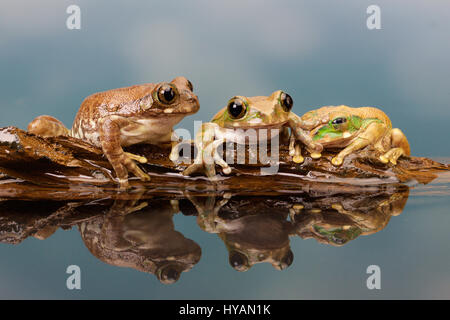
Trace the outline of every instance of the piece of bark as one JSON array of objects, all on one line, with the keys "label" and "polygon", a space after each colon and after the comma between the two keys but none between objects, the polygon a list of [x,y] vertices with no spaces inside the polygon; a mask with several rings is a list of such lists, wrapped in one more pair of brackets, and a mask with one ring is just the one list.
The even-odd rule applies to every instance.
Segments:
[{"label": "piece of bark", "polygon": [[[377,155],[373,150],[364,149],[347,157],[343,165],[337,168],[330,163],[333,153],[325,152],[320,159],[315,160],[305,155],[305,161],[301,164],[293,163],[286,146],[282,145],[279,151],[279,172],[274,175],[261,175],[261,164],[241,164],[233,166],[233,172],[229,175],[220,174],[220,168],[216,166],[219,175],[215,182],[202,176],[186,177],[179,174],[188,166],[182,163],[177,165],[168,159],[169,150],[152,145],[136,145],[126,149],[127,151],[144,156],[148,159],[148,164],[140,165],[152,178],[150,182],[144,182],[130,176],[130,184],[135,187],[144,187],[148,190],[156,190],[161,193],[188,190],[199,192],[269,192],[305,190],[309,188],[324,188],[321,183],[357,186],[377,186],[385,184],[396,184],[414,180],[420,183],[427,183],[435,179],[440,172],[449,170],[449,165],[439,163],[428,158],[416,157],[401,157],[397,165],[383,164],[376,159]],[[0,172],[8,177],[21,180],[7,180],[0,177],[0,197],[4,197],[8,190],[3,190],[7,184],[10,188],[12,183],[23,184],[22,180],[44,188],[51,187],[69,188],[93,186],[99,187],[99,194],[117,190],[117,185],[114,180],[114,172],[101,150],[79,139],[63,136],[48,138],[43,138],[14,127],[0,128]],[[14,192],[21,192],[19,186]]]}]

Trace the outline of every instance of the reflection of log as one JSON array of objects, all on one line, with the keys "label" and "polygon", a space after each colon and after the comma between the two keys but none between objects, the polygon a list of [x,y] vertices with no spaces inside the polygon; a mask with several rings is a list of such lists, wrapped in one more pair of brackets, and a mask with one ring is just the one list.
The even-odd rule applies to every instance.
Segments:
[{"label": "reflection of log", "polygon": [[[0,243],[16,244],[31,236],[44,239],[50,236],[59,228],[69,229],[75,226],[81,226],[80,231],[85,241],[85,236],[92,240],[91,246],[96,242],[87,234],[92,231],[96,233],[106,228],[84,228],[83,224],[94,226],[100,223],[110,222],[110,232],[104,232],[104,236],[116,234],[119,238],[112,237],[104,239],[121,245],[123,250],[122,232],[116,233],[124,226],[137,230],[155,225],[155,230],[165,230],[158,235],[166,245],[172,240],[181,239],[183,243],[187,243],[173,228],[172,215],[180,211],[187,216],[197,216],[197,221],[200,227],[207,232],[218,233],[239,232],[240,249],[244,248],[244,242],[248,248],[273,249],[273,245],[283,247],[287,245],[287,234],[304,238],[312,237],[321,242],[326,238],[314,228],[319,226],[323,229],[359,229],[358,235],[369,235],[382,230],[387,224],[391,216],[400,215],[408,198],[409,190],[407,186],[400,185],[371,191],[364,189],[357,193],[339,192],[339,186],[328,192],[312,194],[297,194],[270,196],[234,196],[230,198],[214,197],[174,196],[168,199],[160,199],[143,193],[129,194],[127,200],[113,199],[78,200],[68,199],[64,201],[54,199],[25,201],[13,199],[0,201]],[[156,231],[148,232],[144,230],[143,235],[155,236]],[[277,220],[278,227],[268,221]],[[135,231],[132,239],[137,240]],[[61,192],[70,197],[71,193]],[[129,224],[126,219],[136,222]],[[180,260],[185,255],[179,253]],[[162,245],[162,249],[170,247]],[[329,231],[324,236],[330,236]]]},{"label": "reflection of log", "polygon": [[[181,164],[177,166],[168,159],[168,150],[149,145],[132,146],[129,151],[147,157],[149,163],[140,166],[152,176],[152,181],[144,183],[134,178],[131,179],[131,185],[136,186],[145,185],[146,188],[181,190],[187,189],[201,191],[243,191],[276,192],[282,190],[301,190],[317,183],[330,183],[350,185],[377,185],[389,183],[400,183],[410,180],[415,180],[421,183],[427,183],[433,180],[441,170],[449,170],[449,166],[426,158],[414,157],[400,159],[396,166],[380,164],[370,150],[363,150],[357,154],[348,157],[342,167],[335,167],[329,162],[333,154],[324,154],[320,160],[314,160],[306,156],[302,165],[293,164],[285,146],[280,149],[280,166],[278,175],[260,176],[260,166],[250,165],[237,165],[230,176],[211,182],[204,178],[189,178],[179,174],[187,165]],[[55,186],[63,187],[86,184],[100,186],[102,190],[115,190],[116,185],[112,180],[114,174],[110,165],[99,149],[83,141],[68,137],[42,138],[13,127],[0,129],[0,171],[12,178],[19,179],[44,187]],[[0,197],[4,197],[6,191],[2,190]],[[253,179],[247,179],[250,174]]]},{"label": "reflection of log", "polygon": [[114,201],[106,199],[95,202],[87,201],[20,201],[14,200],[0,201],[0,243],[17,244],[31,236],[43,240],[51,236],[58,228],[67,229],[77,227],[83,241],[86,246],[93,255],[104,262],[117,266],[134,268],[140,271],[155,274],[162,283],[172,283],[178,280],[182,272],[188,271],[199,262],[201,255],[201,249],[198,244],[176,231],[173,221],[173,215],[178,212],[178,207],[168,200],[153,200],[148,202],[137,199],[130,201]]}]

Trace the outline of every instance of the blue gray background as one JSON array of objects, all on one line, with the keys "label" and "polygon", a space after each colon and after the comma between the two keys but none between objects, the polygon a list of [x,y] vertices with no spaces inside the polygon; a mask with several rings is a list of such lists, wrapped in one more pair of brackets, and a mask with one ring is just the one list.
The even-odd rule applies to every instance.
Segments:
[{"label": "blue gray background", "polygon": [[[234,95],[268,95],[279,88],[289,92],[295,100],[294,110],[299,114],[324,105],[378,106],[391,117],[393,125],[402,129],[410,141],[413,155],[450,157],[448,125],[450,110],[450,3],[444,0],[426,1],[409,0],[383,1],[348,0],[280,1],[78,1],[45,0],[39,1],[1,0],[0,8],[0,126],[14,125],[23,128],[35,117],[42,114],[53,115],[70,126],[82,100],[94,92],[146,82],[160,82],[182,74],[192,81],[200,98],[201,110],[178,125],[191,130],[194,119],[206,121]],[[269,265],[258,265],[245,273],[237,273],[228,266],[225,248],[218,237],[200,231],[192,218],[179,216],[175,219],[178,229],[202,246],[203,255],[199,264],[175,285],[163,287],[154,277],[131,270],[109,266],[95,259],[84,247],[77,231],[59,231],[46,241],[30,239],[18,246],[0,245],[0,298],[352,298],[450,298],[448,196],[438,197],[412,197],[402,215],[394,218],[386,229],[374,235],[360,238],[341,248],[328,247],[309,240],[293,239],[292,246],[295,256],[294,266],[283,272],[274,271]],[[370,264],[379,264],[383,271],[382,291],[368,291],[365,286],[365,268]],[[65,286],[67,264],[79,264],[83,273],[83,289],[79,292],[68,291]],[[382,30],[368,30],[366,26],[366,9],[371,3],[381,6]],[[68,30],[66,9],[72,3],[81,7],[81,30]]]}]

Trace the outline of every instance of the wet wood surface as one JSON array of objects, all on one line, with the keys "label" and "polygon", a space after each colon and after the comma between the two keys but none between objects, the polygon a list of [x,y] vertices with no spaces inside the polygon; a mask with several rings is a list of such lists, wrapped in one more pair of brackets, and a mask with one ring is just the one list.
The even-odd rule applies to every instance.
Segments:
[{"label": "wet wood surface", "polygon": [[43,138],[14,127],[0,128],[0,198],[37,199],[52,197],[62,200],[69,197],[82,198],[98,198],[112,194],[116,197],[132,197],[133,193],[153,195],[181,195],[186,192],[201,194],[217,193],[266,194],[316,192],[329,192],[339,186],[339,191],[351,193],[360,188],[379,188],[385,185],[402,184],[410,182],[429,183],[441,173],[450,169],[449,165],[440,163],[424,157],[404,157],[399,160],[397,165],[383,164],[377,159],[378,155],[373,150],[365,149],[346,158],[342,166],[336,167],[331,164],[332,153],[324,153],[320,159],[311,159],[306,153],[304,163],[300,164],[293,163],[286,146],[280,148],[278,173],[274,175],[261,175],[261,165],[242,164],[234,166],[231,175],[221,174],[219,166],[217,180],[211,181],[204,176],[186,177],[181,174],[188,164],[175,164],[167,158],[170,150],[151,145],[136,145],[125,150],[148,158],[148,164],[140,164],[141,168],[151,176],[151,181],[144,182],[130,176],[130,183],[133,189],[125,193],[118,193],[113,170],[101,150],[81,140],[63,136],[51,138]]}]

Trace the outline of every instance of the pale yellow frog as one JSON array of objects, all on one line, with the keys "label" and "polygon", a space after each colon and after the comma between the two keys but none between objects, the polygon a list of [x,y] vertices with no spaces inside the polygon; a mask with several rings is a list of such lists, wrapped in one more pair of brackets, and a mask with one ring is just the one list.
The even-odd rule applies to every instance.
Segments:
[{"label": "pale yellow frog", "polygon": [[407,138],[399,128],[392,128],[391,121],[385,113],[379,109],[372,107],[367,107],[353,108],[342,105],[324,107],[308,112],[301,117],[302,121],[307,122],[312,122],[322,119],[326,116],[330,119],[328,123],[318,125],[310,131],[310,137],[313,141],[321,144],[325,149],[340,150],[332,160],[333,165],[337,166],[341,165],[347,156],[367,146],[371,146],[381,154],[379,158],[381,162],[396,164],[399,156],[410,156],[410,147]]},{"label": "pale yellow frog", "polygon": [[[278,133],[291,130],[290,138],[290,155],[294,157],[294,161],[299,162],[303,161],[300,148],[301,144],[306,145],[307,149],[311,151],[313,156],[319,156],[322,149],[321,143],[314,142],[307,131],[321,124],[327,123],[328,117],[325,113],[322,119],[317,118],[310,121],[304,121],[291,111],[293,106],[293,100],[290,95],[278,89],[269,96],[258,96],[254,97],[236,96],[231,99],[226,106],[215,115],[211,121],[202,125],[202,130],[197,134],[195,142],[198,152],[194,164],[190,165],[182,174],[190,175],[196,172],[204,172],[211,178],[216,175],[215,164],[221,166],[224,174],[229,174],[231,169],[227,162],[217,153],[217,147],[225,142],[233,142],[239,144],[245,144],[249,143],[242,131],[232,129],[256,129],[258,142],[264,139],[272,139],[273,135],[266,133],[272,129],[278,129]],[[267,129],[263,136],[261,129]]]}]

